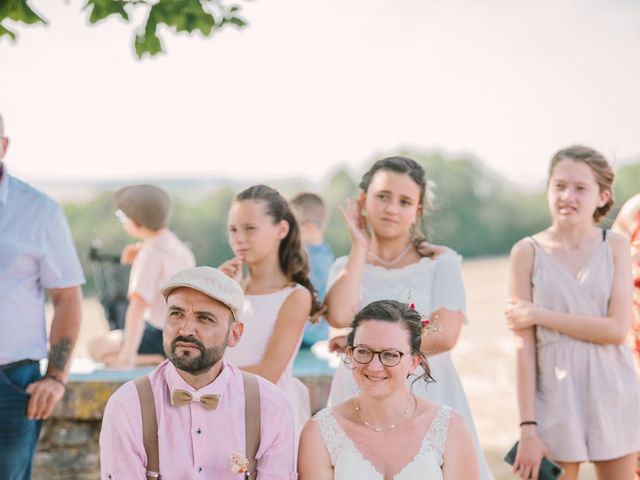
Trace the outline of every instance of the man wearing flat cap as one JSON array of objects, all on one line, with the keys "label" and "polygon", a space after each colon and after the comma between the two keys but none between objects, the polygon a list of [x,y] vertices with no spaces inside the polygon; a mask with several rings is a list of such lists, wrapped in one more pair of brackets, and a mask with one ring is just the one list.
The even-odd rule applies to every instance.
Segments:
[{"label": "man wearing flat cap", "polygon": [[145,377],[126,383],[111,396],[105,409],[100,437],[102,479],[241,479],[279,480],[297,478],[294,467],[295,437],[292,413],[287,399],[277,387],[260,377],[245,373],[223,360],[225,349],[239,344],[244,325],[238,321],[238,314],[242,307],[243,293],[239,284],[218,270],[210,267],[198,267],[176,273],[161,290],[167,304],[163,341],[167,359]]},{"label": "man wearing flat cap", "polygon": [[148,184],[126,186],[113,194],[114,203],[118,209],[116,214],[126,232],[135,238],[142,240],[142,244],[130,245],[124,249],[121,261],[125,263],[132,263],[128,291],[129,303],[125,317],[124,330],[115,330],[101,337],[92,339],[87,346],[90,355],[96,360],[104,363],[110,368],[131,368],[138,364],[159,363],[164,360],[162,341],[162,330],[164,322],[165,301],[160,292],[160,288],[175,272],[195,266],[195,259],[191,251],[167,226],[170,210],[170,202],[169,195],[159,187]]}]

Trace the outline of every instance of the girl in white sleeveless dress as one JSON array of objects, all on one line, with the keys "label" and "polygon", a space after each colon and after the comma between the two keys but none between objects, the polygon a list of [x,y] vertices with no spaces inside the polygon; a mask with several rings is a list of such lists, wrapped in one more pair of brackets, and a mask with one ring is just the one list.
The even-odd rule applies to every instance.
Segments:
[{"label": "girl in white sleeveless dress", "polygon": [[[449,352],[456,344],[461,327],[464,322],[465,296],[461,273],[461,257],[451,249],[427,243],[419,228],[428,196],[424,169],[415,161],[402,157],[393,157],[376,162],[363,177],[360,184],[361,192],[357,200],[350,202],[347,209],[342,211],[350,235],[352,247],[349,256],[337,259],[330,270],[328,289],[325,302],[328,308],[326,317],[331,325],[338,328],[349,326],[355,311],[375,300],[390,299],[412,304],[425,320],[431,318],[432,324],[429,333],[423,337],[421,349],[428,357],[435,383],[416,382],[412,391],[423,398],[450,406],[464,418],[471,433],[483,480],[491,480],[493,477],[479,444],[468,402]],[[349,371],[341,365],[333,378],[329,404],[336,405],[352,397],[358,389]]]},{"label": "girl in white sleeveless dress", "polygon": [[477,461],[469,452],[473,450],[472,439],[464,420],[447,406],[434,403],[413,395],[404,379],[416,373],[419,367],[424,381],[429,378],[429,366],[420,350],[422,325],[420,313],[400,302],[384,300],[369,304],[356,315],[348,341],[345,358],[360,389],[355,397],[331,409],[323,409],[306,425],[301,437],[298,470],[300,480],[421,480],[477,480],[479,476]]},{"label": "girl in white sleeveless dress", "polygon": [[518,337],[518,397],[521,420],[521,436],[513,470],[522,478],[537,478],[539,465],[543,454],[561,464],[565,471],[562,479],[577,480],[581,461],[594,462],[598,479],[633,479],[637,452],[640,448],[640,394],[630,350],[624,342],[631,323],[633,286],[628,242],[623,236],[597,227],[612,205],[613,172],[605,158],[595,150],[580,145],[560,150],[551,161],[548,188],[548,200],[553,223],[549,228],[517,243],[511,253],[510,299],[506,311],[507,321]]},{"label": "girl in white sleeveless dress", "polygon": [[[260,375],[281,387],[290,401],[298,434],[310,414],[309,392],[303,383],[293,377],[292,366],[300,345],[304,326],[310,314],[314,315],[319,308],[315,300],[316,294],[308,278],[309,267],[300,239],[299,227],[286,200],[275,190],[265,185],[257,185],[245,190],[237,195],[230,209],[228,223],[230,245],[236,257],[222,264],[219,269],[238,281],[246,293],[240,320],[245,325],[242,338],[238,345],[225,351],[225,359],[244,370]],[[243,264],[248,268],[248,275],[243,278]]]}]

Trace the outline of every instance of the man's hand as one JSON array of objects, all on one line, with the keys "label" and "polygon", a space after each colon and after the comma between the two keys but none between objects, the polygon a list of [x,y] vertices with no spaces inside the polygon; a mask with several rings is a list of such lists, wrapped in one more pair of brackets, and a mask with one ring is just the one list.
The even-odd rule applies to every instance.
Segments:
[{"label": "man's hand", "polygon": [[40,380],[32,383],[27,386],[26,391],[31,396],[28,403],[27,410],[27,418],[37,420],[41,420],[49,418],[55,406],[64,396],[65,388],[62,384],[51,378],[45,377]]}]

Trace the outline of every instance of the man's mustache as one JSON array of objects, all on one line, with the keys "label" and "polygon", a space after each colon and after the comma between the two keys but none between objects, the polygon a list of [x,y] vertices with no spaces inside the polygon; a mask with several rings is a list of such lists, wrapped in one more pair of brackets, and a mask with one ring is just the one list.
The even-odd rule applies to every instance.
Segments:
[{"label": "man's mustache", "polygon": [[205,352],[205,348],[204,344],[194,337],[192,336],[178,336],[172,341],[171,346],[171,352],[175,351],[176,346],[177,342],[190,343],[196,346],[201,352]]}]

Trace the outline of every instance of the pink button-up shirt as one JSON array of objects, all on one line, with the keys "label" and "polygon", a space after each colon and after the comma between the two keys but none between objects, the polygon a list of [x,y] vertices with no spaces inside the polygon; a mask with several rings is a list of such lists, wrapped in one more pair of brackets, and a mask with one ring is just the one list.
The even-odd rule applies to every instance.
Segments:
[{"label": "pink button-up shirt", "polygon": [[[155,400],[158,425],[160,474],[164,480],[191,480],[195,479],[240,480],[242,475],[231,472],[231,457],[236,452],[245,455],[245,433],[244,390],[242,373],[234,366],[223,361],[223,367],[219,375],[211,384],[196,390],[184,381],[173,364],[166,360],[149,374]],[[133,382],[127,382],[110,397],[104,413],[100,441],[102,478],[117,480],[145,479],[147,459],[143,444],[141,413],[137,390]],[[259,377],[261,417],[261,441],[256,457],[259,480],[295,479],[295,439],[292,413],[286,397],[276,386]],[[220,394],[220,402],[216,410],[207,410],[198,402],[193,402],[176,408],[170,404],[170,392],[176,388],[187,390],[197,398],[205,394]]]}]

